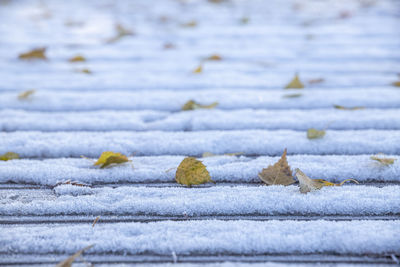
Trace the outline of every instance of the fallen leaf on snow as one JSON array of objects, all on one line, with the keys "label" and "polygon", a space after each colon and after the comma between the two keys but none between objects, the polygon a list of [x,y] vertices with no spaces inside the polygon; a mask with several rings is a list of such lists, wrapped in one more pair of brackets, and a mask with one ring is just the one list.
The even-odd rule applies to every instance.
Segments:
[{"label": "fallen leaf on snow", "polygon": [[364,109],[366,108],[361,106],[351,107],[347,107],[339,105],[334,105],[334,108],[341,110],[359,110]]},{"label": "fallen leaf on snow", "polygon": [[392,85],[396,87],[400,87],[400,81],[396,81],[398,82],[393,82]]},{"label": "fallen leaf on snow", "polygon": [[2,161],[6,161],[15,159],[19,159],[19,155],[17,153],[11,152],[6,152],[5,154],[1,155],[0,156],[0,160]]},{"label": "fallen leaf on snow", "polygon": [[210,61],[221,61],[222,59],[222,57],[221,56],[217,54],[214,54],[210,56],[205,59],[205,60]]},{"label": "fallen leaf on snow", "polygon": [[186,111],[188,110],[205,109],[211,109],[215,108],[218,104],[218,102],[214,102],[208,105],[203,105],[198,103],[193,100],[189,100],[189,101],[185,103],[182,107],[182,110]]},{"label": "fallen leaf on snow", "polygon": [[287,156],[287,149],[285,149],[281,157],[278,162],[277,162],[273,165],[268,166],[268,168],[264,168],[258,175],[261,180],[265,183],[269,185],[289,185],[294,183],[295,181],[293,178],[292,171],[289,165],[288,164],[286,154]]},{"label": "fallen leaf on snow", "polygon": [[175,179],[177,183],[189,186],[193,185],[197,185],[210,182],[215,182],[211,180],[210,175],[204,164],[200,161],[192,157],[186,157],[180,164],[177,169]]},{"label": "fallen leaf on snow", "polygon": [[40,59],[43,60],[47,59],[45,54],[46,50],[46,48],[36,48],[38,49],[34,49],[25,53],[21,53],[18,57],[19,59],[24,60]]},{"label": "fallen leaf on snow", "polygon": [[95,245],[90,245],[80,250],[65,260],[57,264],[56,267],[71,267],[73,262],[85,251],[93,247]]},{"label": "fallen leaf on snow", "polygon": [[76,69],[76,73],[77,72],[90,75],[91,73],[92,75],[92,71],[91,70],[87,68],[82,68],[84,69]]},{"label": "fallen leaf on snow", "polygon": [[95,165],[101,165],[100,168],[104,168],[113,164],[120,164],[128,162],[129,160],[126,156],[120,153],[109,151],[104,151],[99,158],[94,164]]},{"label": "fallen leaf on snow", "polygon": [[302,94],[300,93],[297,93],[293,94],[287,94],[283,95],[283,98],[297,98],[302,96]]},{"label": "fallen leaf on snow", "polygon": [[115,26],[116,34],[115,36],[111,38],[106,41],[108,43],[113,43],[120,40],[122,38],[128,36],[133,36],[134,34],[134,32],[126,28],[120,24],[118,24]]},{"label": "fallen leaf on snow", "polygon": [[199,65],[197,68],[192,71],[194,74],[198,74],[202,73],[202,65]]},{"label": "fallen leaf on snow", "polygon": [[85,62],[86,60],[86,58],[81,55],[77,55],[73,57],[68,60],[68,61],[72,63],[77,62]]},{"label": "fallen leaf on snow", "polygon": [[59,182],[55,184],[53,188],[60,185],[67,185],[67,184],[75,186],[84,187],[90,187],[90,185],[88,184],[83,183],[76,181],[67,180],[65,181]]},{"label": "fallen leaf on snow", "polygon": [[378,154],[374,156],[369,157],[373,160],[377,161],[386,166],[393,164],[396,159],[395,158],[391,158],[381,157],[383,156],[382,154]]},{"label": "fallen leaf on snow", "polygon": [[318,130],[314,128],[311,128],[307,130],[307,138],[310,139],[316,139],[323,138],[325,136],[326,132],[325,130]]},{"label": "fallen leaf on snow", "polygon": [[294,78],[292,80],[288,85],[286,85],[285,89],[300,89],[304,88],[304,86],[302,82],[300,80],[297,74],[296,74]]},{"label": "fallen leaf on snow", "polygon": [[36,91],[37,90],[31,89],[33,90],[28,90],[23,92],[18,95],[18,99],[21,100],[26,100],[30,98]]},{"label": "fallen leaf on snow", "polygon": [[92,225],[93,228],[98,221],[99,221],[100,217],[101,216],[97,216],[93,222]]},{"label": "fallen leaf on snow", "polygon": [[[218,155],[211,152],[204,152],[202,155],[203,158],[208,157],[218,156]],[[237,152],[235,153],[226,153],[222,155],[224,156],[237,156],[245,154],[242,152]]]},{"label": "fallen leaf on snow", "polygon": [[197,26],[197,22],[193,20],[194,21],[190,21],[186,23],[181,24],[182,27],[187,28],[192,28]]},{"label": "fallen leaf on snow", "polygon": [[298,180],[299,180],[300,192],[303,193],[307,193],[314,190],[318,190],[325,186],[339,186],[343,185],[346,181],[352,181],[356,183],[356,184],[360,184],[357,180],[351,179],[347,179],[338,184],[329,182],[322,179],[312,179],[303,173],[300,169],[296,169],[296,173],[295,174]]}]

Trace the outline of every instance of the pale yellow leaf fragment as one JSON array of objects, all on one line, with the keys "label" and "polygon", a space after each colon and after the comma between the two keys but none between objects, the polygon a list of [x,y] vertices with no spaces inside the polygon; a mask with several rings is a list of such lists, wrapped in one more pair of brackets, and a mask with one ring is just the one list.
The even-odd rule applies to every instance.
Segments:
[{"label": "pale yellow leaf fragment", "polygon": [[197,22],[194,20],[181,24],[181,27],[188,28],[193,28],[197,26]]},{"label": "pale yellow leaf fragment", "polygon": [[126,28],[120,24],[118,24],[115,26],[116,34],[114,37],[109,38],[106,42],[109,43],[113,43],[118,41],[122,38],[128,36],[133,36],[134,34],[134,32],[133,31]]},{"label": "pale yellow leaf fragment", "polygon": [[292,79],[290,83],[286,85],[285,89],[300,89],[304,88],[304,86],[302,82],[300,80],[298,75],[296,74],[294,78]]},{"label": "pale yellow leaf fragment", "polygon": [[217,54],[214,54],[210,56],[205,59],[205,60],[210,61],[221,61],[222,59],[222,57],[221,56]]},{"label": "pale yellow leaf fragment", "polygon": [[202,73],[202,68],[203,70],[202,65],[199,65],[199,66],[195,68],[192,72],[195,74],[199,74]]},{"label": "pale yellow leaf fragment", "polygon": [[104,168],[111,165],[112,164],[120,164],[124,163],[129,162],[129,159],[124,155],[120,153],[116,152],[108,151],[104,151],[99,158],[94,164],[95,165],[101,165],[100,168]]},{"label": "pale yellow leaf fragment", "polygon": [[318,130],[314,128],[311,128],[307,130],[307,138],[310,139],[316,139],[323,138],[325,136],[326,132],[325,130]]},{"label": "pale yellow leaf fragment", "polygon": [[370,159],[377,161],[383,165],[386,166],[390,166],[388,165],[394,164],[395,158],[389,158],[383,157],[379,155],[374,155],[376,156],[371,156]]},{"label": "pale yellow leaf fragment", "polygon": [[18,99],[21,100],[26,100],[32,97],[32,95],[37,91],[33,89],[32,90],[28,90],[23,92],[18,95]]},{"label": "pale yellow leaf fragment", "polygon": [[204,164],[200,161],[192,157],[186,157],[180,164],[177,169],[175,179],[177,183],[189,186],[193,185],[197,185],[210,182],[215,182],[211,180],[210,175]]},{"label": "pale yellow leaf fragment", "polygon": [[289,185],[294,183],[295,181],[293,178],[292,171],[287,161],[287,149],[285,149],[281,157],[278,162],[277,162],[273,165],[268,166],[268,168],[264,168],[258,175],[261,180],[268,185]]},{"label": "pale yellow leaf fragment", "polygon": [[340,105],[334,105],[334,108],[341,110],[361,110],[366,108],[361,106],[351,107],[347,107]]},{"label": "pale yellow leaf fragment", "polygon": [[92,74],[92,71],[91,70],[87,68],[82,68],[84,69],[76,69],[76,72],[85,74],[90,75]]},{"label": "pale yellow leaf fragment", "polygon": [[322,179],[312,179],[305,175],[301,170],[297,168],[295,171],[296,171],[295,175],[299,181],[300,191],[302,193],[307,193],[311,191],[318,190],[325,186],[339,186],[343,185],[346,181],[352,181],[356,183],[356,184],[360,184],[357,180],[351,179],[347,179],[338,184],[329,182]]},{"label": "pale yellow leaf fragment", "polygon": [[77,55],[73,57],[68,60],[68,61],[72,63],[79,62],[85,62],[86,60],[87,59],[83,56],[81,55]]},{"label": "pale yellow leaf fragment", "polygon": [[0,160],[2,161],[6,161],[15,159],[19,159],[19,155],[17,153],[13,152],[7,152],[1,155],[0,156]]},{"label": "pale yellow leaf fragment", "polygon": [[95,245],[90,245],[80,250],[65,260],[57,264],[56,267],[71,267],[73,262],[85,251],[93,247]]},{"label": "pale yellow leaf fragment", "polygon": [[19,59],[24,60],[29,60],[38,59],[43,60],[47,59],[45,54],[46,50],[46,48],[36,48],[38,49],[34,49],[25,53],[21,53],[18,57]]},{"label": "pale yellow leaf fragment", "polygon": [[203,105],[198,103],[193,100],[189,100],[189,101],[185,103],[182,107],[182,110],[185,111],[189,110],[204,109],[211,109],[215,108],[218,104],[218,102],[214,102],[208,105]]}]

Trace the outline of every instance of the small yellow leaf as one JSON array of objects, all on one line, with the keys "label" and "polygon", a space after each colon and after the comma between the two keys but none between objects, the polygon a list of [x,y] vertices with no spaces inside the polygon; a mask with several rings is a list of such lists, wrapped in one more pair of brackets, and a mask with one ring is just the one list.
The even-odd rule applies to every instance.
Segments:
[{"label": "small yellow leaf", "polygon": [[73,63],[76,62],[85,62],[86,60],[86,58],[81,55],[77,55],[69,59],[69,62]]},{"label": "small yellow leaf", "polygon": [[361,110],[366,108],[361,106],[351,107],[347,107],[339,105],[334,105],[334,108],[341,110]]},{"label": "small yellow leaf", "polygon": [[297,98],[302,96],[302,94],[301,93],[298,93],[294,94],[287,94],[283,95],[283,98]]},{"label": "small yellow leaf", "polygon": [[92,71],[91,70],[87,68],[82,68],[84,69],[77,69],[76,72],[77,72],[90,75],[91,73],[92,75]]},{"label": "small yellow leaf", "polygon": [[396,87],[400,87],[400,81],[395,81],[397,82],[393,82],[392,85]]},{"label": "small yellow leaf", "polygon": [[30,98],[36,91],[36,90],[31,89],[33,90],[28,90],[23,92],[18,95],[18,99],[21,100],[26,100]]},{"label": "small yellow leaf", "polygon": [[326,132],[325,130],[318,130],[314,128],[311,128],[307,130],[307,138],[310,139],[316,139],[323,138],[325,136]]},{"label": "small yellow leaf", "polygon": [[200,161],[192,157],[186,157],[180,164],[177,169],[175,179],[177,183],[189,186],[193,185],[197,185],[210,182],[214,183],[211,179],[210,175],[204,164]]},{"label": "small yellow leaf", "polygon": [[111,165],[112,164],[118,164],[125,163],[129,161],[127,157],[124,155],[123,154],[110,151],[104,151],[99,158],[94,164],[95,165],[101,165],[100,168],[104,168]]},{"label": "small yellow leaf", "polygon": [[198,74],[202,73],[202,65],[199,65],[197,68],[192,71],[194,74]]},{"label": "small yellow leaf", "polygon": [[203,105],[198,103],[193,100],[189,100],[189,101],[185,103],[182,107],[182,110],[186,111],[188,110],[205,109],[211,109],[215,108],[218,104],[218,102],[214,102],[208,105]]},{"label": "small yellow leaf", "polygon": [[212,55],[207,58],[206,59],[206,60],[211,61],[221,61],[222,59],[222,57],[221,56],[217,54],[214,54]]},{"label": "small yellow leaf", "polygon": [[65,260],[57,264],[56,267],[71,267],[73,262],[85,251],[93,247],[95,245],[90,245],[80,250]]},{"label": "small yellow leaf", "polygon": [[24,60],[40,59],[43,60],[47,59],[45,54],[46,50],[46,48],[36,48],[38,49],[34,49],[25,53],[22,53],[19,55],[19,59]]},{"label": "small yellow leaf", "polygon": [[19,155],[17,153],[11,152],[6,152],[5,154],[1,155],[0,156],[0,160],[2,161],[6,161],[15,159],[19,159]]},{"label": "small yellow leaf", "polygon": [[352,181],[356,183],[356,184],[360,184],[357,180],[351,179],[347,179],[338,184],[329,182],[322,179],[312,179],[303,173],[300,169],[296,169],[296,173],[295,174],[298,180],[299,180],[300,192],[303,193],[307,193],[314,190],[318,190],[325,186],[339,186],[343,185],[346,181]]},{"label": "small yellow leaf", "polygon": [[181,24],[182,27],[188,28],[192,28],[197,26],[197,22],[194,20],[192,21],[190,21],[186,23]]},{"label": "small yellow leaf", "polygon": [[302,82],[300,80],[297,74],[296,74],[294,78],[292,80],[288,85],[286,85],[285,89],[300,89],[304,88],[304,86]]},{"label": "small yellow leaf", "polygon": [[287,156],[287,149],[285,149],[281,157],[278,162],[277,162],[273,165],[268,166],[268,168],[264,168],[258,175],[261,180],[268,185],[289,185],[294,183],[295,181],[293,178],[292,171],[289,165],[288,164],[286,154]]},{"label": "small yellow leaf", "polygon": [[115,36],[111,38],[106,41],[108,43],[113,43],[118,41],[122,38],[126,36],[133,36],[134,34],[134,32],[124,27],[120,24],[118,24],[115,26],[116,34]]},{"label": "small yellow leaf", "polygon": [[382,157],[378,157],[378,155],[374,156],[369,157],[373,160],[377,161],[386,166],[393,164],[396,159],[394,158],[388,158]]}]

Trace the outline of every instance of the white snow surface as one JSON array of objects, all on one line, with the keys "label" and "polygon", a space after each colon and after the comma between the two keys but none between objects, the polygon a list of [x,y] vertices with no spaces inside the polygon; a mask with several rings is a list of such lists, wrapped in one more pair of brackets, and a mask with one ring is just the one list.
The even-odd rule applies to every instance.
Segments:
[{"label": "white snow surface", "polygon": [[307,222],[299,221],[248,221],[244,220],[232,221],[204,220],[179,222],[168,221],[151,223],[133,223],[101,224],[101,220],[94,228],[90,225],[59,225],[43,226],[33,225],[28,228],[18,225],[4,226],[5,231],[0,231],[0,253],[74,253],[86,246],[96,244],[88,253],[119,253],[136,254],[143,253],[169,255],[174,251],[177,255],[198,254],[227,254],[316,253],[371,254],[396,253],[400,248],[400,221],[352,221],[340,222],[319,220]]},{"label": "white snow surface", "polygon": [[[40,160],[29,160],[25,159],[5,161],[0,161],[0,183],[10,182],[48,185],[53,186],[62,181],[71,180],[89,184],[110,183],[122,183],[126,182],[138,183],[174,182],[176,168],[185,156],[151,156],[149,157],[129,157],[132,162],[109,168],[101,169],[93,166],[94,160],[65,158]],[[312,155],[294,155],[288,157],[288,162],[292,169],[299,168],[312,178],[320,178],[335,182],[350,178],[356,179],[361,182],[375,181],[400,182],[400,156],[387,155],[386,157],[396,159],[392,165],[384,166],[380,163],[370,159],[370,155],[360,155],[352,156],[344,155],[340,156],[330,155],[326,156]],[[258,175],[261,170],[278,161],[279,157],[272,157],[264,156],[255,158],[227,156],[199,158],[204,163],[212,178],[216,182],[230,182],[237,183],[260,182]]]},{"label": "white snow surface", "polygon": [[[237,186],[223,186],[204,188],[165,187],[164,188],[134,187],[121,186],[117,188],[92,188],[69,185],[62,185],[54,188],[54,193],[49,190],[40,193],[34,190],[30,190],[13,192],[13,190],[0,191],[0,214],[9,216],[30,215],[94,215],[103,214],[126,215],[157,215],[180,216],[189,216],[238,215],[345,215],[356,216],[400,214],[400,186],[386,186],[381,188],[361,185],[334,187],[328,187],[305,194],[300,193],[298,185],[284,186],[259,186],[255,187]],[[36,194],[41,194],[40,198]]]}]

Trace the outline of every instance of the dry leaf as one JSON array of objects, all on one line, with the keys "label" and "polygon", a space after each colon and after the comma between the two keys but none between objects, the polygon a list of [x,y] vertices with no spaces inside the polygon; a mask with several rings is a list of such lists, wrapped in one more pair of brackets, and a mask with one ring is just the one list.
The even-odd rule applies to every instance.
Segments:
[{"label": "dry leaf", "polygon": [[194,21],[190,21],[186,23],[181,24],[181,27],[190,28],[196,27],[197,26],[197,22],[193,20]]},{"label": "dry leaf", "polygon": [[124,155],[123,154],[110,151],[105,151],[107,152],[103,152],[99,158],[94,164],[95,165],[101,165],[100,168],[104,168],[111,165],[112,164],[120,164],[124,163],[129,162],[128,158]]},{"label": "dry leaf", "polygon": [[202,73],[202,65],[199,65],[197,68],[192,71],[194,74],[198,74]]},{"label": "dry leaf", "polygon": [[92,74],[92,71],[91,70],[87,68],[82,68],[84,69],[78,69],[75,71],[81,73],[86,74],[90,74],[88,75]]},{"label": "dry leaf", "polygon": [[364,109],[366,108],[361,106],[351,107],[346,107],[339,105],[334,105],[334,108],[341,110],[359,110]]},{"label": "dry leaf", "polygon": [[19,155],[17,153],[11,152],[6,152],[5,154],[1,155],[0,156],[0,160],[2,161],[6,161],[15,159],[19,159]]},{"label": "dry leaf", "polygon": [[304,88],[304,86],[302,82],[300,80],[297,74],[296,74],[294,78],[292,80],[285,88],[286,89],[300,89]]},{"label": "dry leaf", "polygon": [[85,184],[77,181],[66,180],[66,181],[59,182],[55,184],[53,188],[60,185],[67,185],[67,184],[75,186],[84,187],[90,187],[90,185],[89,184]]},{"label": "dry leaf", "polygon": [[277,162],[273,165],[268,166],[268,168],[264,168],[258,175],[261,180],[265,183],[269,185],[289,185],[294,183],[295,181],[293,178],[292,171],[289,165],[288,164],[286,154],[287,156],[287,149],[285,149],[281,157],[278,162]]},{"label": "dry leaf", "polygon": [[182,107],[182,110],[186,111],[188,110],[205,109],[211,109],[215,108],[218,104],[218,102],[214,102],[208,105],[203,105],[198,103],[193,100],[189,100],[189,101],[185,103]]},{"label": "dry leaf", "polygon": [[92,225],[93,228],[98,221],[99,221],[100,217],[101,216],[97,216],[93,222]]},{"label": "dry leaf", "polygon": [[400,81],[396,81],[398,82],[393,82],[392,85],[396,87],[400,87]]},{"label": "dry leaf", "polygon": [[322,179],[312,179],[303,173],[300,169],[296,169],[296,176],[299,181],[300,191],[302,193],[307,193],[314,190],[318,190],[325,186],[339,186],[343,185],[346,181],[352,181],[356,183],[356,184],[360,184],[357,180],[351,179],[347,179],[338,184],[329,182]]},{"label": "dry leaf", "polygon": [[[396,159],[395,158],[391,158],[379,157],[379,153],[378,155],[369,157],[373,160],[375,160],[386,166],[393,164]],[[381,156],[383,156],[382,154]]]},{"label": "dry leaf", "polygon": [[24,60],[40,59],[43,60],[47,59],[45,54],[46,50],[46,48],[36,48],[38,49],[34,49],[25,53],[22,53],[19,55],[19,59]]},{"label": "dry leaf", "polygon": [[93,247],[95,245],[90,245],[80,250],[65,260],[57,264],[56,267],[71,267],[73,262],[85,251]]},{"label": "dry leaf", "polygon": [[205,60],[210,61],[221,61],[222,59],[222,57],[221,56],[217,54],[214,54],[212,55],[205,59]]},{"label": "dry leaf", "polygon": [[32,96],[36,91],[36,90],[31,89],[33,90],[28,90],[23,92],[18,95],[18,99],[21,100],[26,100]]},{"label": "dry leaf", "polygon": [[187,186],[203,184],[204,183],[212,182],[215,183],[211,179],[210,175],[204,164],[200,161],[192,157],[186,157],[180,164],[177,169],[175,179],[179,184],[187,185]]},{"label": "dry leaf", "polygon": [[310,84],[316,84],[321,83],[325,81],[323,78],[320,78],[316,79],[312,79],[307,82]]},{"label": "dry leaf", "polygon": [[318,130],[314,128],[311,128],[307,130],[307,138],[310,139],[316,139],[323,138],[325,136],[326,132],[325,130]]},{"label": "dry leaf", "polygon": [[302,94],[300,93],[297,93],[293,94],[287,94],[283,95],[283,98],[297,98],[302,96]]},{"label": "dry leaf", "polygon": [[116,31],[116,35],[115,36],[111,38],[106,41],[108,43],[113,43],[120,40],[122,38],[126,36],[133,36],[134,34],[134,32],[128,29],[127,29],[120,24],[117,24],[115,27]]},{"label": "dry leaf", "polygon": [[86,60],[86,58],[81,55],[77,55],[69,59],[69,62],[73,62],[71,63],[78,62],[85,62]]}]

